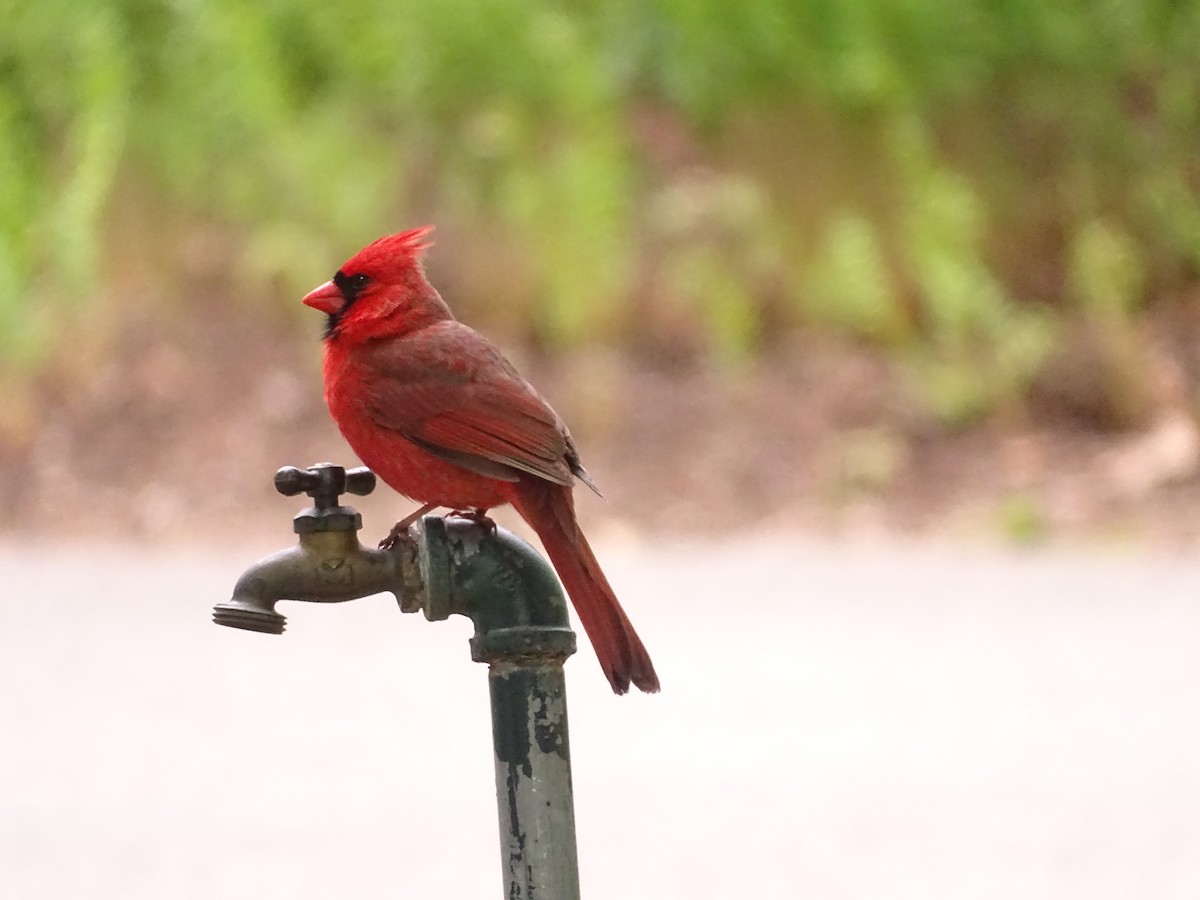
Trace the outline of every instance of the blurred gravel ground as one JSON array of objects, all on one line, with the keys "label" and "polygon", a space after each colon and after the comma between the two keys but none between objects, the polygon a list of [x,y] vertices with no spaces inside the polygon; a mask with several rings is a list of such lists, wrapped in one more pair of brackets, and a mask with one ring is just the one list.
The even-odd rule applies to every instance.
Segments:
[{"label": "blurred gravel ground", "polygon": [[[734,542],[600,547],[601,557],[656,658],[665,688],[660,697],[613,698],[588,651],[568,663],[583,895],[628,900],[763,898],[1090,898],[1194,898],[1200,895],[1200,658],[1200,562],[1159,557],[1013,556],[938,548],[839,546],[747,538]],[[501,894],[484,671],[468,661],[467,622],[434,624],[400,615],[387,597],[334,607],[288,605],[289,631],[282,639],[219,629],[207,620],[244,566],[272,547],[259,544],[214,555],[97,544],[0,546],[5,616],[0,635],[0,895],[8,900],[395,897],[478,898]]]}]

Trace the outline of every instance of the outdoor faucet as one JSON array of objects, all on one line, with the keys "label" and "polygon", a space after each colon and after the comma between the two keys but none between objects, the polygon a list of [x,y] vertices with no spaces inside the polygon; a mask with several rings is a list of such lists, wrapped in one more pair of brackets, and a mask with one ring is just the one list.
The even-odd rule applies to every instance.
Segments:
[{"label": "outdoor faucet", "polygon": [[283,599],[316,602],[343,602],[390,590],[402,598],[402,561],[406,555],[366,548],[357,540],[362,518],[354,509],[338,504],[341,493],[368,494],[375,488],[375,476],[368,468],[349,469],[322,462],[305,470],[289,466],[277,470],[274,481],[277,490],[288,497],[304,493],[313,499],[313,506],[303,510],[293,518],[293,530],[299,537],[298,545],[268,556],[246,570],[236,583],[231,600],[215,606],[213,619],[217,624],[266,633],[283,634],[287,618],[274,610],[276,602]]},{"label": "outdoor faucet", "polygon": [[288,466],[275,472],[275,489],[289,497],[305,492],[314,502],[292,519],[298,545],[266,557],[242,573],[228,602],[215,605],[213,619],[216,624],[281,635],[287,619],[274,608],[279,600],[338,603],[384,592],[393,592],[403,613],[422,611],[431,622],[457,614],[471,618],[477,629],[471,644],[473,659],[490,662],[509,653],[544,653],[561,661],[576,648],[561,587],[551,565],[525,542],[505,529],[478,525],[473,520],[426,515],[396,541],[393,549],[368,549],[359,542],[360,513],[339,503],[341,493],[368,495],[376,484],[375,475],[367,468],[347,469],[323,462],[304,470]]},{"label": "outdoor faucet", "polygon": [[504,529],[465,519],[426,515],[387,549],[367,549],[357,540],[362,518],[356,511],[339,503],[341,493],[369,494],[375,486],[375,475],[365,467],[351,470],[323,462],[306,470],[286,466],[275,474],[275,487],[287,497],[305,492],[314,502],[292,520],[299,545],[264,558],[246,570],[236,583],[231,600],[214,607],[215,623],[264,633],[283,634],[286,618],[274,609],[279,600],[342,602],[382,592],[394,593],[403,612],[421,611],[432,622],[457,614],[471,618],[476,630],[470,642],[472,660],[489,664],[495,771],[505,897],[542,897],[551,900],[579,900],[579,884],[563,661],[576,650],[576,637],[570,627],[566,600],[551,565],[524,541]]}]

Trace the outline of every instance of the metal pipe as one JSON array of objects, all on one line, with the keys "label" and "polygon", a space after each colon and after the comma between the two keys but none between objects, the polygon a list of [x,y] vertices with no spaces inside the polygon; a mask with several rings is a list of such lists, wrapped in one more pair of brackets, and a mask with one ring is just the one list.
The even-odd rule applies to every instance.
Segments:
[{"label": "metal pipe", "polygon": [[564,673],[561,663],[512,665],[493,663],[489,673],[502,864],[506,898],[576,900],[580,897]]},{"label": "metal pipe", "polygon": [[[426,616],[434,620],[455,613],[470,616],[477,630],[470,643],[474,660],[488,663],[502,868],[508,900],[579,900],[579,884],[564,668],[564,660],[576,650],[575,634],[570,630],[566,601],[553,570],[531,546],[505,530],[495,529],[490,535],[468,521],[427,516],[413,530],[426,580]],[[443,591],[428,590],[435,584]]]}]

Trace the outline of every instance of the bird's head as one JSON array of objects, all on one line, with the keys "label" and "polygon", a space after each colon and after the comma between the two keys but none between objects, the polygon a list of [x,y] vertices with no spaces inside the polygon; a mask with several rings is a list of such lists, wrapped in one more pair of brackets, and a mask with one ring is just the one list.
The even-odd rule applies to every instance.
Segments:
[{"label": "bird's head", "polygon": [[433,230],[433,226],[423,226],[380,238],[358,252],[343,264],[332,279],[307,294],[301,302],[327,315],[325,338],[358,332],[365,337],[377,337],[384,333],[397,333],[414,329],[449,316],[449,311],[425,278],[420,259],[422,254],[432,243],[426,240]]}]

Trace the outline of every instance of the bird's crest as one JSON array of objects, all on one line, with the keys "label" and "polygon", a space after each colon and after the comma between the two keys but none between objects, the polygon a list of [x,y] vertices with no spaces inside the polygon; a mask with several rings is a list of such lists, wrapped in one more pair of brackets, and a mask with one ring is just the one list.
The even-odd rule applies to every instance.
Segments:
[{"label": "bird's crest", "polygon": [[358,252],[343,265],[341,271],[350,276],[362,272],[376,276],[386,272],[406,270],[419,264],[421,254],[433,244],[426,239],[433,231],[433,225],[426,225],[379,238]]}]

